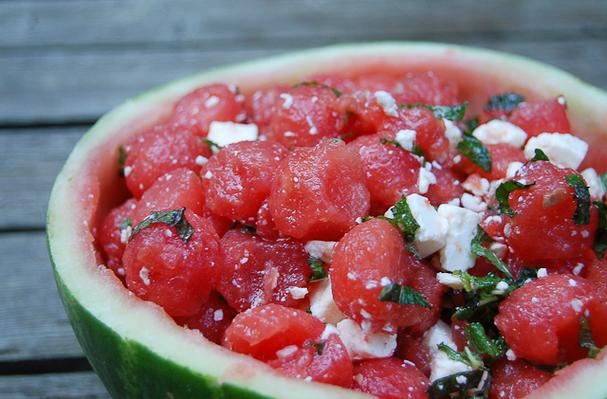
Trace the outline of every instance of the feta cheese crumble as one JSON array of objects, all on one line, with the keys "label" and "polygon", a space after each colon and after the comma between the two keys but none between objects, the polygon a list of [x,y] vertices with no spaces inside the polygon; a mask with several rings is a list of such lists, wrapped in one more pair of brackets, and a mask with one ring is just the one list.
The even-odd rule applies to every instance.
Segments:
[{"label": "feta cheese crumble", "polygon": [[[222,147],[234,143],[244,141],[255,141],[258,137],[258,129],[256,124],[243,124],[231,122],[223,122],[213,121],[210,125],[209,132],[207,137],[211,141]],[[213,145],[213,151],[218,151]]]},{"label": "feta cheese crumble", "polygon": [[294,300],[303,299],[308,293],[308,289],[304,287],[299,287],[293,286],[288,288],[289,293]]},{"label": "feta cheese crumble", "polygon": [[415,234],[414,245],[421,257],[426,257],[442,248],[445,244],[447,231],[446,226],[440,218],[438,213],[427,198],[418,194],[412,194],[406,197],[411,214],[419,226]]},{"label": "feta cheese crumble", "polygon": [[310,297],[310,310],[312,315],[324,322],[334,324],[346,318],[346,317],[339,309],[333,298],[330,278],[327,278],[319,283],[315,290],[314,289]]},{"label": "feta cheese crumble", "polygon": [[377,91],[374,95],[377,102],[382,108],[385,114],[394,117],[398,117],[397,106],[395,99],[393,98],[391,94],[385,91]]},{"label": "feta cheese crumble", "polygon": [[[592,168],[589,168],[582,171],[581,174],[589,188],[590,195],[593,200],[601,200],[605,194],[606,188],[603,184],[596,170]],[[125,169],[125,176],[126,174],[126,167]]]},{"label": "feta cheese crumble", "polygon": [[471,242],[476,234],[478,225],[482,219],[481,215],[473,211],[447,204],[441,204],[438,209],[438,216],[443,219],[446,226],[446,236],[445,245],[440,251],[440,262],[443,270],[450,271],[465,271],[473,267],[475,262],[476,257],[471,251]]},{"label": "feta cheese crumble", "polygon": [[525,147],[524,152],[526,158],[531,159],[535,154],[535,149],[541,149],[547,155],[551,162],[562,168],[568,168],[577,169],[585,157],[588,150],[588,144],[584,141],[570,134],[560,133],[541,133],[540,135],[530,138]]},{"label": "feta cheese crumble", "polygon": [[423,194],[427,193],[430,185],[438,183],[435,175],[431,171],[424,167],[419,170],[418,180],[417,184],[418,184],[419,193]]},{"label": "feta cheese crumble", "polygon": [[457,347],[452,339],[450,326],[440,320],[424,334],[424,344],[428,347],[430,356],[430,364],[431,370],[430,381],[432,382],[440,378],[450,375],[471,370],[470,365],[450,359],[447,354],[439,349],[438,345],[442,343],[457,351]]},{"label": "feta cheese crumble", "polygon": [[328,241],[312,240],[305,243],[305,249],[307,253],[311,256],[315,258],[321,259],[324,263],[332,263],[332,258],[333,252],[337,242],[333,241]]},{"label": "feta cheese crumble", "polygon": [[462,131],[451,121],[447,119],[443,119],[445,126],[445,130],[444,134],[448,141],[452,150],[456,150],[457,146],[462,139],[463,135]]},{"label": "feta cheese crumble", "polygon": [[395,141],[404,149],[408,151],[413,151],[413,145],[416,139],[416,131],[407,129],[408,130],[399,130],[395,137]]},{"label": "feta cheese crumble", "polygon": [[508,144],[517,147],[522,147],[527,138],[527,134],[519,127],[509,122],[497,119],[494,119],[477,127],[471,134],[486,145],[499,144]]},{"label": "feta cheese crumble", "polygon": [[382,358],[392,356],[396,348],[396,334],[376,333],[365,333],[361,327],[354,321],[350,319],[344,319],[336,325],[340,337],[344,345],[348,351],[352,359],[356,360],[374,358]]}]

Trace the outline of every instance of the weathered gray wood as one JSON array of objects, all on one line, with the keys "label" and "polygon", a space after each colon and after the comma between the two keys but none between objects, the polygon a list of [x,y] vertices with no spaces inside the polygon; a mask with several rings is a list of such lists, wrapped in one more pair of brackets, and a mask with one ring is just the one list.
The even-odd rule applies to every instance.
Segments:
[{"label": "weathered gray wood", "polygon": [[[0,263],[1,276],[0,281],[0,361],[41,359],[82,356],[82,352],[71,329],[69,322],[58,297],[46,248],[44,233],[4,233],[0,235],[0,252],[2,256]],[[2,394],[2,382],[0,382],[0,397],[11,397]]]},{"label": "weathered gray wood", "polygon": [[[172,51],[110,51],[74,54],[15,56],[0,57],[0,74],[3,78],[0,82],[0,125],[10,123],[58,122],[92,120],[129,97],[159,84],[209,67],[275,53],[280,50],[259,49],[237,50],[226,49],[207,51],[176,50]],[[563,68],[600,87],[607,87],[607,51],[607,40],[597,39],[546,41],[503,41],[499,39],[458,40],[463,43],[483,46],[526,55]],[[300,43],[292,43],[290,49],[298,47]]]},{"label": "weathered gray wood", "polygon": [[53,182],[69,152],[86,128],[43,128],[39,129],[0,130],[0,210],[0,229],[5,230],[13,228],[42,228],[44,224],[46,205]]},{"label": "weathered gray wood", "polygon": [[607,9],[600,0],[502,0],[487,2],[464,0],[403,1],[399,0],[313,0],[301,1],[279,0],[232,0],[228,2],[199,0],[81,1],[30,2],[14,0],[2,3],[0,47],[21,50],[24,46],[42,49],[46,46],[132,45],[141,48],[152,45],[191,45],[201,48],[216,48],[230,45],[235,48],[262,43],[282,43],[292,47],[293,42],[306,42],[319,38],[332,41],[343,40],[419,37],[434,39],[451,40],[453,34],[509,33],[519,38],[529,32],[541,32],[545,36],[606,34]]},{"label": "weathered gray wood", "polygon": [[32,375],[0,376],[0,397],[9,399],[39,399],[43,398],[64,399],[104,399],[110,397],[98,377],[92,372],[78,372],[76,373],[46,374]]}]

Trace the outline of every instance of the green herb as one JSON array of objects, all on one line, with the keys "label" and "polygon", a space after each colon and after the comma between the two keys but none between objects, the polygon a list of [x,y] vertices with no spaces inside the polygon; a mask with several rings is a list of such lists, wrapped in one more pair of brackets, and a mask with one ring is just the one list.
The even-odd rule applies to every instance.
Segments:
[{"label": "green herb", "polygon": [[574,194],[577,204],[576,209],[573,216],[573,220],[576,225],[588,225],[590,222],[590,212],[591,200],[589,190],[584,181],[579,175],[575,174],[566,175],[566,181],[574,190]]},{"label": "green herb", "polygon": [[463,288],[465,291],[470,292],[480,290],[494,290],[497,284],[503,279],[493,273],[489,273],[483,277],[470,275],[468,272],[457,271],[452,274],[459,277],[462,282]]},{"label": "green herb", "polygon": [[588,319],[588,317],[584,315],[580,321],[580,327],[579,346],[585,349],[588,349],[588,358],[595,358],[601,350],[597,347],[593,339]]},{"label": "green herb", "polygon": [[603,259],[607,250],[607,207],[604,202],[600,201],[594,201],[593,204],[598,209],[599,217],[599,224],[596,232],[595,237],[593,248],[596,255],[598,259]]},{"label": "green herb", "polygon": [[413,242],[416,233],[420,226],[415,219],[412,214],[406,198],[405,196],[392,207],[393,219],[396,224],[404,234],[405,238],[408,242]]},{"label": "green herb", "polygon": [[525,101],[524,97],[516,93],[510,92],[500,94],[489,97],[490,98],[483,109],[488,112],[496,111],[500,111],[510,113],[521,103]]},{"label": "green herb", "polygon": [[549,161],[549,159],[548,157],[541,149],[537,148],[535,150],[535,155],[531,158],[530,162],[543,161]]},{"label": "green herb", "polygon": [[428,390],[428,395],[429,399],[479,399],[488,397],[491,384],[491,377],[488,371],[483,369],[469,371],[453,374],[436,380],[431,384]]},{"label": "green herb", "polygon": [[339,90],[331,86],[315,81],[308,81],[304,82],[301,82],[293,87],[306,86],[323,87],[332,90],[332,91],[336,97],[339,97],[343,94]]},{"label": "green herb", "polygon": [[322,355],[325,346],[325,342],[316,342],[312,344],[316,349],[316,351],[318,355]]},{"label": "green herb", "polygon": [[132,226],[132,219],[127,217],[120,222],[119,227],[120,230],[124,230]]},{"label": "green herb", "polygon": [[118,149],[119,153],[119,157],[118,160],[120,168],[122,169],[124,168],[127,156],[127,153],[123,146],[119,146]]},{"label": "green herb", "polygon": [[442,342],[438,345],[438,349],[446,354],[451,360],[463,363],[469,366],[474,369],[477,369],[483,366],[482,358],[481,360],[478,355],[471,351],[469,347],[465,347],[463,352],[459,352],[455,350]]},{"label": "green herb", "polygon": [[607,173],[606,173],[602,175],[601,174],[600,179],[604,191],[607,191]]},{"label": "green herb", "polygon": [[413,108],[425,108],[433,112],[437,119],[447,119],[453,121],[463,120],[469,102],[463,102],[465,103],[453,106],[434,105],[417,103],[411,104],[400,104],[399,107],[402,108],[412,109]]},{"label": "green herb", "polygon": [[465,133],[469,134],[480,125],[480,120],[478,116],[466,120],[468,121],[465,122],[466,128]]},{"label": "green herb", "polygon": [[486,233],[480,226],[478,226],[476,235],[473,239],[471,243],[471,250],[475,255],[483,257],[488,261],[500,271],[506,275],[510,280],[513,280],[513,277],[509,270],[502,260],[498,258],[496,254],[488,248],[486,248],[482,243],[488,243],[492,241],[490,237]]},{"label": "green herb", "polygon": [[323,266],[321,259],[309,256],[307,260],[308,264],[312,270],[312,274],[309,281],[312,282],[319,281],[327,278],[327,273]]},{"label": "green herb", "polygon": [[379,300],[383,302],[393,302],[398,304],[411,305],[419,305],[427,308],[431,308],[431,306],[427,301],[422,294],[413,288],[395,283],[391,283],[383,288],[378,297]]},{"label": "green herb", "polygon": [[501,184],[497,189],[495,194],[499,204],[500,212],[506,215],[513,217],[515,216],[515,212],[510,208],[508,200],[509,196],[513,191],[527,189],[535,184],[535,182],[530,184],[524,184],[514,180],[510,180]]},{"label": "green herb", "polygon": [[[411,150],[409,152],[415,155],[422,157],[424,157],[424,154],[422,149],[418,144],[414,143],[413,142]],[[381,138],[379,143],[386,145],[393,145],[400,148],[403,148],[402,145],[395,140],[390,140],[385,138]]]},{"label": "green herb", "polygon": [[465,334],[469,344],[475,351],[489,356],[495,358],[502,356],[505,352],[503,346],[489,337],[486,333],[485,329],[481,323],[474,322],[465,328]]},{"label": "green herb", "polygon": [[164,212],[153,211],[141,222],[133,229],[130,237],[131,239],[142,230],[153,224],[160,223],[166,224],[172,227],[174,227],[177,233],[183,242],[187,243],[193,234],[193,228],[186,219],[184,213],[186,208],[179,208],[181,209]]},{"label": "green herb", "polygon": [[486,172],[491,172],[492,168],[492,158],[487,148],[483,145],[481,141],[468,132],[463,134],[462,139],[457,146],[458,152],[467,158]]},{"label": "green herb", "polygon": [[515,285],[516,289],[522,286],[528,282],[529,280],[533,280],[537,278],[537,269],[527,268],[523,268],[518,274],[517,279]]},{"label": "green herb", "polygon": [[212,150],[213,148],[217,151],[221,150],[223,147],[211,140],[207,138],[204,138],[203,141],[205,143],[211,147]]}]

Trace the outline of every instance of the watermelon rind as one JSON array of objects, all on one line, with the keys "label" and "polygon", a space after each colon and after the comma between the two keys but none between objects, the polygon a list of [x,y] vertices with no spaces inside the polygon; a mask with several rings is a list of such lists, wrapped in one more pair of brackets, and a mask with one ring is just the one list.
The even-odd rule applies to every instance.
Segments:
[{"label": "watermelon rind", "polygon": [[[198,86],[218,81],[238,84],[244,92],[276,83],[295,83],[312,74],[347,71],[361,67],[392,67],[433,69],[436,65],[448,65],[467,79],[473,78],[497,88],[506,88],[536,97],[563,95],[567,98],[573,128],[589,141],[598,158],[603,161],[605,152],[601,144],[607,136],[607,94],[556,68],[522,57],[488,50],[433,43],[382,42],[365,44],[347,44],[308,50],[210,70],[172,82],[129,100],[101,118],[78,142],[57,178],[51,194],[47,217],[47,240],[58,290],[79,342],[95,370],[113,398],[302,398],[362,398],[370,396],[342,388],[283,377],[261,362],[226,350],[205,340],[199,333],[179,327],[157,305],[139,299],[123,287],[110,270],[98,264],[92,230],[99,216],[115,205],[121,194],[117,192],[117,146],[133,133],[151,125],[169,113],[175,100]],[[607,398],[607,360],[603,353],[597,360],[587,360],[556,377],[529,398]]]}]

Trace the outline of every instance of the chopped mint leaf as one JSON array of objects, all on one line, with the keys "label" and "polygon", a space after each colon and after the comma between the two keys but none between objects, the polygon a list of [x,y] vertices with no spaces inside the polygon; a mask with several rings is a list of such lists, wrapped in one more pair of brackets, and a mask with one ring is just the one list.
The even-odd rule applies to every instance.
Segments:
[{"label": "chopped mint leaf", "polygon": [[130,238],[131,239],[142,230],[153,224],[159,223],[163,223],[175,228],[177,233],[183,242],[187,243],[193,234],[193,228],[186,219],[184,213],[186,208],[181,208],[179,209],[165,212],[153,211],[141,222],[133,229]]},{"label": "chopped mint leaf", "polygon": [[488,261],[500,271],[506,275],[511,281],[514,278],[505,264],[502,260],[498,258],[496,254],[488,248],[484,247],[482,243],[487,243],[492,241],[490,237],[486,233],[480,226],[478,226],[476,235],[473,239],[471,243],[471,250],[475,255],[483,257]]},{"label": "chopped mint leaf", "polygon": [[211,147],[211,148],[215,148],[218,151],[222,149],[223,147],[211,140],[207,138],[204,138],[203,141],[205,143]]},{"label": "chopped mint leaf", "polygon": [[549,161],[549,159],[548,157],[541,149],[537,148],[535,150],[535,155],[531,158],[530,162],[541,161]]},{"label": "chopped mint leaf", "polygon": [[511,192],[519,190],[527,189],[535,184],[535,182],[530,184],[524,184],[514,180],[510,180],[503,183],[497,188],[496,193],[496,197],[499,203],[500,212],[509,216],[514,217],[515,213],[510,207],[508,202],[508,198]]},{"label": "chopped mint leaf", "polygon": [[489,372],[484,369],[480,369],[458,373],[434,380],[428,390],[428,395],[429,399],[479,399],[488,397],[491,384],[491,377]]},{"label": "chopped mint leaf", "polygon": [[123,169],[125,165],[127,154],[127,153],[123,146],[119,146],[118,149],[119,153],[119,157],[118,160],[120,168]]},{"label": "chopped mint leaf", "polygon": [[465,291],[470,292],[480,290],[494,290],[497,284],[503,279],[493,273],[489,273],[483,277],[470,275],[468,272],[457,271],[452,274],[459,277],[462,282],[463,288]]},{"label": "chopped mint leaf", "polygon": [[598,228],[596,232],[595,239],[593,247],[595,253],[598,259],[603,259],[607,250],[607,207],[604,202],[600,201],[594,201],[594,206],[598,209],[599,215],[599,224]]},{"label": "chopped mint leaf", "polygon": [[419,225],[413,216],[407,202],[407,198],[405,196],[392,207],[392,212],[394,216],[393,221],[400,229],[403,233],[407,242],[413,242],[416,233],[420,226]]},{"label": "chopped mint leaf", "polygon": [[332,91],[336,97],[340,97],[342,94],[342,92],[335,88],[331,86],[315,81],[305,81],[307,82],[302,82],[294,86],[294,87],[303,86],[315,86],[327,88],[331,90],[333,90]]},{"label": "chopped mint leaf", "polygon": [[482,143],[481,141],[468,132],[462,135],[462,140],[458,143],[457,148],[460,154],[461,154],[467,158],[486,172],[491,172],[492,168],[492,160],[491,155],[486,147]]},{"label": "chopped mint leaf", "polygon": [[492,339],[486,334],[485,329],[481,323],[475,322],[466,327],[465,332],[466,337],[472,349],[482,354],[485,354],[493,358],[496,358],[502,356],[504,352],[498,343]]},{"label": "chopped mint leaf", "polygon": [[319,281],[327,278],[327,273],[323,266],[323,262],[318,258],[312,257],[314,256],[309,256],[307,260],[308,264],[312,270],[312,274],[309,281],[312,282]]},{"label": "chopped mint leaf", "polygon": [[[423,151],[419,145],[415,143],[412,143],[412,148],[410,152],[415,155],[422,157],[424,157],[424,155]],[[395,140],[390,140],[385,138],[381,138],[379,143],[386,145],[393,145],[400,148],[404,148]]]},{"label": "chopped mint leaf", "polygon": [[430,308],[431,306],[424,297],[423,295],[413,288],[395,283],[391,283],[383,288],[378,298],[381,302],[392,302],[407,305],[421,305],[419,306]]},{"label": "chopped mint leaf", "polygon": [[412,109],[413,108],[425,108],[433,112],[437,119],[447,119],[452,121],[456,121],[463,120],[468,104],[468,102],[463,102],[465,103],[453,106],[434,105],[418,103],[410,104],[400,104],[399,107],[402,108]]},{"label": "chopped mint leaf", "polygon": [[601,183],[605,191],[607,191],[607,173],[606,173],[602,175],[601,174],[600,179]]},{"label": "chopped mint leaf", "polygon": [[465,122],[466,128],[465,132],[468,134],[469,134],[480,125],[480,120],[478,116],[471,118],[466,121]]},{"label": "chopped mint leaf", "polygon": [[313,344],[316,349],[316,351],[318,355],[322,355],[325,346],[325,342],[315,342]]},{"label": "chopped mint leaf", "polygon": [[465,347],[463,352],[459,352],[455,350],[442,342],[438,345],[438,349],[446,354],[451,360],[463,363],[475,369],[482,367],[483,365],[482,359],[476,354],[469,349],[471,348]]},{"label": "chopped mint leaf", "polygon": [[575,212],[573,216],[573,220],[576,225],[588,225],[590,222],[590,212],[591,200],[589,190],[584,181],[579,175],[575,174],[566,175],[566,181],[574,190],[574,194],[577,204]]},{"label": "chopped mint leaf", "polygon": [[510,113],[521,103],[525,101],[524,97],[516,93],[510,92],[499,94],[490,97],[484,108],[485,112],[500,111]]},{"label": "chopped mint leaf", "polygon": [[130,218],[125,218],[120,222],[119,227],[120,230],[124,230],[128,228],[128,227],[132,227],[132,219]]},{"label": "chopped mint leaf", "polygon": [[538,269],[527,268],[523,268],[518,274],[516,283],[516,287],[520,287],[525,284],[528,280],[533,280],[537,278],[537,273]]},{"label": "chopped mint leaf", "polygon": [[588,358],[595,358],[601,350],[597,347],[593,339],[588,319],[588,317],[584,315],[580,321],[580,327],[579,346],[585,349],[588,349]]}]

